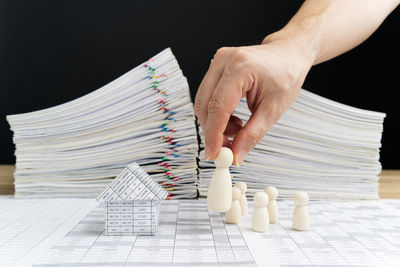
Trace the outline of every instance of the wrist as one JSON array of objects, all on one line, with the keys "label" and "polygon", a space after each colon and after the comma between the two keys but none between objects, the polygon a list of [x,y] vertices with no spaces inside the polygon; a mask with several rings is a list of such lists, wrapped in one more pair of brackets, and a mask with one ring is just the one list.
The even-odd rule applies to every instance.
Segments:
[{"label": "wrist", "polygon": [[261,45],[273,43],[284,45],[291,48],[297,53],[302,55],[303,59],[310,64],[310,67],[318,63],[318,59],[322,49],[322,40],[320,32],[322,18],[312,18],[300,22],[292,21],[282,29],[269,35],[264,38]]}]

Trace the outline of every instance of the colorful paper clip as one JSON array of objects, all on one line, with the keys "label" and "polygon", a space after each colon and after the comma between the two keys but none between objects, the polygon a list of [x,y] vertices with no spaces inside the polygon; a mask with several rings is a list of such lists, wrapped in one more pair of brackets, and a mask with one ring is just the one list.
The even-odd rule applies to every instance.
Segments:
[{"label": "colorful paper clip", "polygon": [[[166,119],[170,121],[176,122],[176,118],[171,117],[177,113],[172,111],[167,108],[168,104],[166,97],[168,97],[168,94],[165,89],[160,88],[160,81],[156,80],[162,77],[166,77],[169,75],[165,74],[157,75],[155,68],[148,64],[144,64],[144,67],[148,69],[149,73],[145,78],[149,79],[153,79],[151,87],[159,93],[161,97],[157,101],[160,106],[159,110],[162,110],[167,115]],[[171,172],[172,170],[171,164],[166,163],[171,160],[167,156],[179,157],[176,147],[180,145],[176,143],[172,137],[163,135],[159,137],[165,140],[174,147],[170,149],[175,153],[169,152],[165,152],[166,157],[161,157],[159,163],[157,163],[162,169],[166,178],[170,180],[177,181],[181,179],[177,177],[174,177]],[[166,190],[170,191],[174,191],[173,187],[176,185],[174,184],[163,182],[159,184],[164,186]],[[170,129],[166,126],[170,123],[166,122],[159,127],[163,130],[161,131],[170,132],[177,132],[173,129]],[[167,199],[171,198],[175,195],[169,193]],[[148,61],[154,62],[154,58],[150,58]]]}]

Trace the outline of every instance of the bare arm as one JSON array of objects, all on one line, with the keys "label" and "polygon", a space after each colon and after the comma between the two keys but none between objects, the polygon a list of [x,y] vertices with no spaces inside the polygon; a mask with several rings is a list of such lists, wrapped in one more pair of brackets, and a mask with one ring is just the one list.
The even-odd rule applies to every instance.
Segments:
[{"label": "bare arm", "polygon": [[[296,14],[283,29],[267,36],[260,45],[241,47],[226,47],[218,50],[198,90],[195,101],[195,112],[206,135],[206,145],[205,150],[206,158],[214,159],[222,145],[231,147],[234,153],[235,164],[239,165],[247,154],[264,136],[272,126],[295,100],[308,72],[313,65],[326,61],[355,47],[369,37],[379,26],[390,12],[399,4],[400,0],[307,0]],[[231,115],[242,97],[246,97],[249,108],[252,114],[248,122],[244,126],[240,119]],[[234,137],[233,141],[229,142],[228,137]]]},{"label": "bare arm", "polygon": [[384,20],[397,6],[400,2],[399,0],[306,0],[297,13],[282,30],[270,35],[265,38],[263,43],[268,42],[274,39],[285,38],[291,38],[295,39],[305,47],[308,46],[308,53],[315,58],[314,65],[331,59],[357,46],[367,39],[380,25]]}]

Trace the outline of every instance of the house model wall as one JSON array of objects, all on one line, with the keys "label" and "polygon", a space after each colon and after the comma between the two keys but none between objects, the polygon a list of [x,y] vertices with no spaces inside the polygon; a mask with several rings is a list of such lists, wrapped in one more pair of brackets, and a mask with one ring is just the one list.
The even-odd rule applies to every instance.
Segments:
[{"label": "house model wall", "polygon": [[167,191],[150,177],[144,170],[140,168],[138,164],[134,163],[123,170],[103,192],[98,196],[97,200],[104,202],[106,207],[105,222],[105,235],[154,235],[158,226],[161,201],[167,197]]}]

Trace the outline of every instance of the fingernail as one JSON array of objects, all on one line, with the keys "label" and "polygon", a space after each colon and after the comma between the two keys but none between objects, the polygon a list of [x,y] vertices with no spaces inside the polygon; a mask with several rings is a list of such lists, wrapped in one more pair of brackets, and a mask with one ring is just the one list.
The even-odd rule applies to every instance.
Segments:
[{"label": "fingernail", "polygon": [[240,165],[238,161],[238,155],[235,153],[234,152],[233,158],[234,164],[238,167],[240,167]]}]

